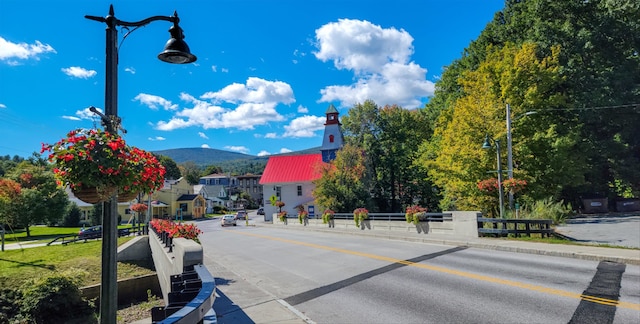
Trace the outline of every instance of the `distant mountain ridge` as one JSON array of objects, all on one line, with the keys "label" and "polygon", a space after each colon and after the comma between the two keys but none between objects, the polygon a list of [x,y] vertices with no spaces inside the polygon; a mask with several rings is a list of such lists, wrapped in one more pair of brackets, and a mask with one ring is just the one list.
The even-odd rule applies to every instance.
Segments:
[{"label": "distant mountain ridge", "polygon": [[178,164],[184,163],[189,161],[193,162],[197,165],[209,165],[221,162],[232,160],[267,160],[267,157],[261,157],[240,153],[208,148],[178,148],[176,149],[172,149],[153,151],[153,153],[170,157],[172,159]]},{"label": "distant mountain ridge", "polygon": [[[203,166],[217,164],[217,163],[237,160],[260,161],[267,161],[270,155],[261,156],[257,156],[240,153],[209,148],[177,148],[175,149],[170,149],[153,151],[153,153],[166,156],[172,159],[178,164],[184,163],[190,161],[198,165]],[[279,154],[273,154],[273,156],[284,155],[307,154],[320,153],[320,147],[317,147],[304,150]]]}]

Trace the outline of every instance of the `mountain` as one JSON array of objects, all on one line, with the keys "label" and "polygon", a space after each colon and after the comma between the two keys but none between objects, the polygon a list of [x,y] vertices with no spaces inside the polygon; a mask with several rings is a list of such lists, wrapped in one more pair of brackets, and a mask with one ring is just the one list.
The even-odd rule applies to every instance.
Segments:
[{"label": "mountain", "polygon": [[221,162],[233,160],[267,160],[269,157],[260,157],[234,152],[208,148],[178,148],[176,149],[172,149],[153,151],[153,153],[170,157],[172,159],[178,164],[190,161],[202,166],[215,164]]},{"label": "mountain", "polygon": [[[200,166],[217,165],[222,162],[235,161],[239,161],[240,160],[249,162],[251,161],[267,163],[266,162],[270,156],[256,156],[240,153],[221,150],[208,148],[178,148],[176,149],[172,149],[153,151],[153,153],[170,157],[172,159],[178,164],[190,161]],[[274,156],[284,155],[305,154],[320,153],[320,147],[317,147],[304,150],[278,154],[274,154]]]}]

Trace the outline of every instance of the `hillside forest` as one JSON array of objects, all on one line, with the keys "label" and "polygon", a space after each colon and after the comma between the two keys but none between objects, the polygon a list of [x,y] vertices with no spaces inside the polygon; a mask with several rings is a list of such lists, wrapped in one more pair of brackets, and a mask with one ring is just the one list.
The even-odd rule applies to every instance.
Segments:
[{"label": "hillside forest", "polygon": [[[640,116],[640,2],[628,0],[562,1],[534,0],[507,0],[504,7],[465,50],[462,56],[447,66],[437,84],[435,94],[423,108],[409,111],[396,106],[381,107],[370,101],[355,105],[342,120],[348,147],[339,153],[333,168],[323,169],[323,177],[317,184],[316,194],[325,205],[338,210],[349,211],[365,205],[375,211],[403,211],[406,206],[418,204],[432,210],[477,210],[496,215],[498,199],[495,190],[497,170],[502,169],[507,180],[507,146],[506,105],[510,105],[513,165],[513,180],[504,184],[505,192],[512,191],[519,206],[531,206],[541,201],[557,202],[577,211],[583,198],[601,197],[610,199],[638,197],[640,193],[640,138],[637,134]],[[501,144],[501,168],[496,167],[496,145],[488,150],[482,148],[486,136]]]}]

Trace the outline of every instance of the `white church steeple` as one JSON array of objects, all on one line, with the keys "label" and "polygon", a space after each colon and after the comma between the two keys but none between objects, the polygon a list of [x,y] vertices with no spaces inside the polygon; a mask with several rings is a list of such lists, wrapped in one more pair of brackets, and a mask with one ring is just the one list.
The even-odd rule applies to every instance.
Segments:
[{"label": "white church steeple", "polygon": [[326,112],[326,120],[322,146],[321,148],[322,158],[323,162],[327,163],[336,158],[336,152],[345,144],[338,117],[339,113],[332,103],[330,105]]}]

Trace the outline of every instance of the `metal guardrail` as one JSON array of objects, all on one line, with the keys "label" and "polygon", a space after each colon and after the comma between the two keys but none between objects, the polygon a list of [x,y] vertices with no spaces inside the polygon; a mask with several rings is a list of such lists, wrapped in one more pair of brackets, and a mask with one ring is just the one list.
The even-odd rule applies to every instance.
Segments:
[{"label": "metal guardrail", "polygon": [[[521,235],[530,236],[533,234],[539,234],[543,237],[549,237],[555,233],[554,229],[551,228],[553,221],[549,219],[510,219],[490,218],[478,217],[478,232],[480,236],[490,235],[501,236],[507,236],[510,234],[514,234],[517,238]],[[491,228],[484,228],[485,223],[490,224]]]},{"label": "metal guardrail", "polygon": [[[369,213],[368,220],[385,221],[401,221],[406,222],[405,213]],[[426,217],[425,221],[434,221],[438,222],[445,221],[452,221],[452,213],[426,213]],[[352,219],[354,218],[352,213],[334,213],[334,219]],[[320,219],[322,218],[322,215],[315,215],[315,218]]]},{"label": "metal guardrail", "polygon": [[[62,235],[58,236],[48,243],[47,242],[47,247],[58,241],[62,241],[60,243],[64,245],[75,242],[80,241],[85,241],[93,239],[99,239],[103,236],[99,235],[96,235],[79,238],[77,234],[70,235]],[[144,235],[148,234],[148,226],[144,226],[137,228],[138,227],[118,229],[118,237],[133,235]],[[68,238],[72,238],[68,240],[64,240]]]}]

